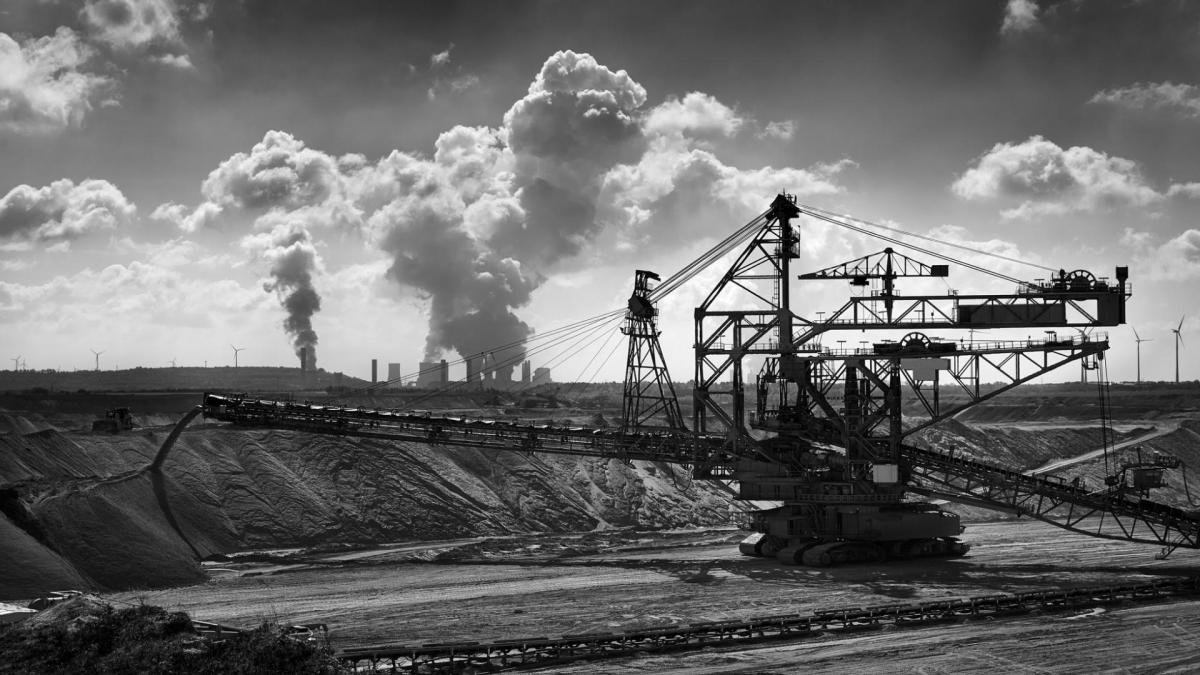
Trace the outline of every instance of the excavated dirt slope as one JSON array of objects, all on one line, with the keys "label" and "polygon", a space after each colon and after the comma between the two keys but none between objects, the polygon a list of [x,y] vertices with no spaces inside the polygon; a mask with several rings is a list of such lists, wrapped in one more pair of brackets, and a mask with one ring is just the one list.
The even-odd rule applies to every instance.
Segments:
[{"label": "excavated dirt slope", "polygon": [[[166,413],[147,414],[138,420],[147,428],[115,436],[79,431],[88,421],[59,411],[42,413],[0,414],[0,600],[25,598],[59,588],[116,589],[160,587],[198,582],[207,578],[196,561],[210,555],[250,549],[325,546],[537,532],[575,532],[626,526],[655,529],[739,523],[742,505],[717,483],[691,481],[684,469],[658,464],[444,448],[362,439],[341,439],[288,432],[238,429],[198,422],[182,436],[160,473],[146,470],[173,421]],[[973,411],[968,422],[953,420],[919,434],[915,442],[1027,471],[1061,462],[1051,473],[1101,486],[1106,473],[1092,390],[1077,392],[1046,389],[1031,398],[1004,400]],[[1200,427],[1192,398],[1139,390],[1127,396],[1115,391],[1116,441],[1180,457],[1185,466],[1167,474],[1168,489],[1156,491],[1153,499],[1187,508],[1200,503],[1200,484],[1192,485],[1191,467],[1200,467]],[[974,521],[1002,517],[993,512],[950,505],[953,510]]]},{"label": "excavated dirt slope", "polygon": [[631,525],[647,528],[724,524],[736,521],[740,508],[718,484],[692,482],[683,469],[660,464],[460,450],[360,439],[341,439],[288,432],[254,431],[202,426],[184,433],[159,473],[145,469],[170,429],[164,426],[115,436],[49,430],[20,433],[39,425],[10,415],[0,436],[0,542],[0,598],[26,598],[54,588],[78,587],[106,589],[167,586],[202,581],[198,558],[235,550],[502,534],[538,531],[581,531]]}]

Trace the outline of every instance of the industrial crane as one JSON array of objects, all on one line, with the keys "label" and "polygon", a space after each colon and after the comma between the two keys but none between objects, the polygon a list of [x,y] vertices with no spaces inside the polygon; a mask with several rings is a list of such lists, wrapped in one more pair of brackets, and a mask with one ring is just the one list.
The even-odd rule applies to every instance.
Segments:
[{"label": "industrial crane", "polygon": [[[1014,285],[1009,293],[903,295],[894,284],[900,278],[946,278],[952,262],[979,271],[994,272],[860,228],[847,220],[779,194],[768,209],[656,289],[657,274],[639,269],[621,330],[629,339],[622,426],[616,430],[565,427],[263,400],[241,395],[205,394],[204,416],[238,424],[457,446],[670,462],[690,467],[696,478],[736,481],[741,499],[776,501],[780,506],[753,513],[752,534],[739,546],[742,553],[815,566],[967,553],[958,516],[910,495],[939,498],[1027,515],[1082,534],[1162,545],[1162,556],[1179,547],[1200,548],[1200,516],[1148,500],[1149,489],[1162,486],[1162,472],[1179,465],[1162,459],[1128,464],[1100,490],[918,447],[908,441],[913,434],[1046,373],[1076,361],[1098,369],[1109,344],[1105,336],[1081,331],[1079,338],[1059,338],[1054,328],[1088,329],[1122,324],[1131,290],[1126,267],[1118,267],[1113,281],[1082,270],[1053,272],[1048,281],[1000,276]],[[924,263],[890,249],[798,276],[801,281],[843,280],[862,292],[822,321],[807,320],[791,310],[791,265],[800,255],[797,219],[802,216],[865,232],[941,259],[943,263]],[[691,429],[687,428],[659,343],[657,300],[745,241],[733,265],[695,311],[695,372]],[[959,341],[930,337],[924,331],[1041,328],[1047,339]],[[820,342],[825,333],[847,330],[904,332],[899,340],[880,339],[858,349],[829,349]],[[752,389],[754,408],[747,407],[747,371],[760,361]],[[922,415],[905,419],[904,402],[911,401]],[[957,396],[944,401],[942,384],[955,385]]]}]

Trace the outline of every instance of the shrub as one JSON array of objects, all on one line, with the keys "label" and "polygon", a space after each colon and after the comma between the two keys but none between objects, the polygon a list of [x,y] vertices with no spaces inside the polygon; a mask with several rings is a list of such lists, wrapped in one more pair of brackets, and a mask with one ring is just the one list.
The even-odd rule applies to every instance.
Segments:
[{"label": "shrub", "polygon": [[141,606],[117,610],[87,598],[78,598],[67,602],[79,604],[78,611],[57,612],[60,618],[48,622],[32,620],[0,628],[0,673],[84,673],[139,674],[143,673],[250,674],[286,673],[317,674],[344,672],[327,648],[287,638],[278,627],[266,624],[254,630],[216,641],[196,636],[187,613],[170,612],[155,606]]}]

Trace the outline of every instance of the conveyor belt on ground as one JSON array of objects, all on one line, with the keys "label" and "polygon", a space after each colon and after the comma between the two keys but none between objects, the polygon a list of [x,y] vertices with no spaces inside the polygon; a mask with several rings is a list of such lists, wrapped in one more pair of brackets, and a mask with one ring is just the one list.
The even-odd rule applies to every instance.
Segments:
[{"label": "conveyor belt on ground", "polygon": [[517,639],[489,642],[457,642],[374,646],[342,649],[336,657],[355,672],[400,672],[421,675],[439,673],[486,672],[547,666],[572,661],[624,656],[642,652],[659,652],[742,645],[775,640],[797,640],[890,626],[901,628],[1024,615],[1033,612],[1063,612],[1112,604],[1159,602],[1200,596],[1200,577],[1185,577],[1140,584],[1081,587],[1058,590],[981,596],[959,599],[858,608],[829,608],[806,614],[784,614],[731,621],[695,623],[625,632],[594,633]]}]

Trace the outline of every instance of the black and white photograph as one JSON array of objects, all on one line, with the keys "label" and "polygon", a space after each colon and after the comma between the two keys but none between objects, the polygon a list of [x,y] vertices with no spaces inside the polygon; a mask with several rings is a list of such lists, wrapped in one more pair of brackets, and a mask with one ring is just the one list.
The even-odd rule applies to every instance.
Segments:
[{"label": "black and white photograph", "polygon": [[1200,671],[1200,3],[1175,0],[0,0],[0,673],[772,674],[1190,673]]}]

